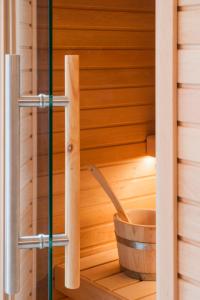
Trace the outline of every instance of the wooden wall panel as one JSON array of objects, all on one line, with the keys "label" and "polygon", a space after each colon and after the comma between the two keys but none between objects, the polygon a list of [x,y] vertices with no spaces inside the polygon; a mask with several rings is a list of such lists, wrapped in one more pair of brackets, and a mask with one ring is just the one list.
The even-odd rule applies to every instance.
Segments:
[{"label": "wooden wall panel", "polygon": [[[155,90],[154,67],[155,63],[154,52],[154,2],[144,0],[139,2],[126,0],[110,1],[70,1],[54,0],[54,93],[64,94],[64,54],[80,54],[80,64],[81,144],[81,251],[82,256],[92,253],[94,249],[102,250],[114,240],[112,220],[114,210],[110,201],[87,170],[86,165],[93,163],[98,164],[127,209],[134,207],[155,207],[155,167],[153,161],[148,161],[144,158],[133,160],[137,155],[142,156],[146,154],[146,136],[154,132],[154,121],[155,117],[154,106]],[[58,233],[63,227],[64,219],[63,215],[64,195],[64,118],[63,111],[55,108],[54,118],[54,228]],[[45,154],[47,150],[41,143],[39,150],[41,157],[41,167],[38,172],[45,183],[46,177],[45,170],[42,166],[46,162]],[[39,140],[43,141],[47,128],[41,127]],[[63,250],[61,254],[56,254],[56,261],[63,261]],[[42,204],[45,194],[44,188],[40,195]],[[41,52],[41,57],[44,61],[45,68],[45,51]],[[41,216],[40,221],[42,226],[45,216]],[[45,115],[40,114],[41,121]],[[106,210],[106,214],[102,213]]]},{"label": "wooden wall panel", "polygon": [[178,226],[179,244],[178,248],[179,260],[179,266],[178,271],[180,279],[179,282],[179,300],[198,299],[200,294],[200,277],[199,268],[196,263],[199,259],[200,248],[199,231],[199,214],[200,210],[199,191],[200,157],[198,151],[200,150],[199,145],[200,130],[199,123],[199,95],[200,91],[199,70],[199,63],[200,59],[199,50],[200,41],[198,32],[199,20],[199,10],[200,0],[179,0],[179,12],[178,19],[179,35],[178,42],[179,46],[178,59],[178,119],[179,123],[178,130],[178,155],[179,161],[178,184]]},{"label": "wooden wall panel", "polygon": [[200,207],[197,205],[191,205],[190,203],[184,202],[179,202],[178,207],[179,205],[179,215],[178,230],[178,234],[186,239],[191,241],[200,242],[199,232],[200,230],[199,217],[200,219]]},{"label": "wooden wall panel", "polygon": [[199,262],[200,256],[199,246],[197,245],[193,245],[193,244],[181,241],[180,240],[178,245],[179,251],[179,271],[181,274],[181,275],[189,278],[195,281],[196,280],[197,282],[200,277],[200,269],[198,264],[197,263],[198,260]]},{"label": "wooden wall panel", "polygon": [[[154,67],[154,60],[155,55],[154,50],[149,50],[143,49],[145,50],[129,49],[120,50],[116,49],[115,51],[105,50],[104,51],[100,50],[91,49],[85,50],[76,49],[74,50],[68,50],[70,54],[77,54],[83,58],[80,62],[80,69],[105,68],[103,69],[111,68],[118,69],[122,68],[126,68],[143,67],[141,66],[148,67]],[[55,50],[54,51],[54,62],[57,70],[63,70],[63,57],[66,51],[62,49]],[[45,52],[43,57],[45,60]]]},{"label": "wooden wall panel", "polygon": [[179,31],[178,42],[179,44],[192,45],[200,43],[199,30],[198,30],[200,23],[200,11],[197,9],[191,9],[191,10],[179,12],[179,16],[178,21]]},{"label": "wooden wall panel", "polygon": [[126,48],[137,49],[139,48],[144,49],[154,49],[154,33],[150,32],[141,31],[141,32],[128,31],[124,30],[125,31],[110,30],[102,31],[104,30],[99,30],[95,32],[95,40],[94,37],[94,33],[90,30],[78,29],[74,37],[74,30],[71,29],[67,30],[67,35],[65,35],[66,30],[61,29],[59,30],[55,30],[54,35],[54,44],[56,49],[84,49],[82,48],[91,49],[89,48],[96,49],[115,49],[113,48],[122,49]]},{"label": "wooden wall panel", "polygon": [[109,2],[106,0],[77,0],[76,2],[72,1],[68,2],[67,4],[65,0],[54,0],[54,5],[55,7],[64,8],[72,8],[76,9],[81,7],[83,9],[88,9],[92,10],[93,9],[97,10],[122,11],[133,11],[154,12],[155,6],[155,2],[152,0],[141,0],[138,4],[138,0],[123,0],[125,1],[117,0],[110,0]]},{"label": "wooden wall panel", "polygon": [[[134,12],[114,11],[109,11],[101,10],[97,11],[93,14],[88,10],[76,9],[76,14],[73,13],[73,9],[67,8],[56,8],[54,14],[54,26],[56,29],[71,28],[79,28],[84,29],[89,27],[89,29],[99,29],[99,28],[108,30],[111,29],[120,29],[125,27],[126,30],[135,30],[154,31],[154,15],[145,13]],[[67,23],[65,22],[67,18]]]},{"label": "wooden wall panel", "polygon": [[200,1],[198,0],[179,0],[178,3],[179,5],[184,7],[185,5],[185,7],[189,6],[198,5],[200,4]]},{"label": "wooden wall panel", "polygon": [[[197,50],[191,50],[181,49],[183,50],[179,50],[178,55],[179,64],[180,66],[178,72],[178,80],[183,84],[199,84],[200,82],[200,51],[196,49]],[[195,73],[194,70],[194,69],[196,69]]]},{"label": "wooden wall panel", "polygon": [[200,90],[193,87],[185,88],[180,88],[178,90],[178,120],[183,123],[189,123],[198,126],[196,125],[200,123],[200,108],[199,110],[200,103],[199,99],[200,95]]},{"label": "wooden wall panel", "polygon": [[179,144],[178,155],[180,159],[188,160],[191,161],[196,162],[200,162],[200,128],[184,127],[179,127],[178,130],[178,139]]},{"label": "wooden wall panel", "polygon": [[183,163],[179,164],[179,170],[178,168],[179,176],[178,183],[179,197],[199,203],[200,201],[198,196],[200,191],[198,190],[200,189],[199,185],[199,181],[198,179],[200,174],[200,170],[198,166],[199,165],[184,163],[186,164]]},{"label": "wooden wall panel", "polygon": [[187,282],[184,280],[180,279],[179,282],[179,298],[183,300],[189,300],[191,299],[198,300],[200,296],[200,289],[195,285],[189,282]]},{"label": "wooden wall panel", "polygon": [[[155,81],[154,76],[154,68],[147,68],[129,69],[107,69],[106,71],[101,69],[99,70],[95,69],[85,70],[81,70],[80,79],[80,87],[82,90],[95,89],[101,89],[118,88],[122,87],[124,88],[128,87],[149,86],[153,86]],[[64,75],[64,71],[54,71],[54,81],[55,91],[59,91],[63,89]]]}]

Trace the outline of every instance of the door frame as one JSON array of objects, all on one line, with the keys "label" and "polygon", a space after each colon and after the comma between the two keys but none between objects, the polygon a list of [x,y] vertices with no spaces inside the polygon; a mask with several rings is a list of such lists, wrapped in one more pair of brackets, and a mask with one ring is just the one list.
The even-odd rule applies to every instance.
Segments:
[{"label": "door frame", "polygon": [[177,62],[177,7],[178,5],[177,0],[156,0],[156,132],[157,184],[157,202],[156,206],[157,210],[157,298],[160,300],[178,300],[177,262],[177,172]]},{"label": "door frame", "polygon": [[[5,300],[7,299],[12,300],[16,297],[9,297],[4,294],[4,220],[4,174],[5,170],[4,166],[5,156],[5,151],[4,147],[5,141],[4,137],[5,133],[5,125],[4,127],[5,118],[5,54],[16,54],[17,50],[17,35],[18,15],[20,0],[0,0],[0,146],[1,144],[0,151],[0,299]],[[36,74],[37,66],[37,38],[36,31],[33,30],[32,77],[32,89],[34,95],[37,91],[37,72]],[[32,122],[34,146],[33,153],[33,174],[37,174],[37,111],[33,107],[32,112]],[[37,182],[36,178],[33,178],[33,225],[33,229],[36,233],[36,208],[37,188]],[[33,257],[33,261],[35,261],[35,267],[33,264],[33,298],[36,299],[36,251],[34,251]],[[36,28],[37,16],[37,10],[36,1],[32,0],[32,19],[33,27]]]}]

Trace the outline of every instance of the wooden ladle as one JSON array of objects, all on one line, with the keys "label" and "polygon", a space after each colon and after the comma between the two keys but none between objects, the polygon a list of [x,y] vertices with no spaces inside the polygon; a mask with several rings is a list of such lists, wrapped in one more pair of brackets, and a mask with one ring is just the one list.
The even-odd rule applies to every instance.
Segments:
[{"label": "wooden ladle", "polygon": [[119,200],[114,193],[103,175],[100,171],[96,166],[91,165],[89,168],[92,174],[99,183],[111,200],[117,211],[120,218],[124,221],[129,222],[127,223],[132,223],[130,219],[122,206]]}]

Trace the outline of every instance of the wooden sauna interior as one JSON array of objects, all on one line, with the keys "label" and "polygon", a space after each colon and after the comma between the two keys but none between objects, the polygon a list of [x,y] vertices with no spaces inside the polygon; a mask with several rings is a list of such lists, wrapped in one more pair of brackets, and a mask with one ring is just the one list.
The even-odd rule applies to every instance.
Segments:
[{"label": "wooden sauna interior", "polygon": [[[155,134],[155,0],[53,0],[53,66],[54,76],[53,89],[54,95],[64,95],[64,56],[77,54],[80,60],[80,114],[81,180],[80,203],[81,288],[77,291],[64,289],[64,248],[54,248],[54,300],[68,299],[81,300],[103,299],[107,300],[116,299],[156,299],[155,282],[141,282],[129,278],[120,271],[113,222],[114,209],[112,203],[87,169],[90,163],[98,166],[127,210],[134,208],[155,208],[155,159],[147,157],[147,136]],[[37,206],[31,197],[30,201],[35,211],[34,215],[29,216],[30,224],[29,232],[45,232],[47,221],[47,191],[45,187],[47,180],[46,164],[48,149],[45,142],[47,137],[47,113],[27,110],[22,119],[22,126],[36,115],[37,134],[31,134],[29,150],[37,140]],[[53,163],[54,167],[53,196],[54,202],[53,221],[54,233],[60,233],[64,231],[64,116],[63,108],[55,108],[53,116]],[[21,300],[34,299],[46,299],[47,291],[46,279],[47,275],[47,252],[42,250],[38,255],[31,254],[21,259],[28,260],[32,271],[22,285]],[[44,25],[46,1],[38,1],[37,31],[38,91],[45,92],[43,83],[45,76],[47,60],[44,37],[47,32]],[[22,93],[35,93],[30,77],[36,76],[31,69],[35,60],[31,60],[32,65],[22,65],[22,74],[26,77]],[[18,46],[20,54],[28,56],[33,42],[31,38]],[[31,37],[31,19],[28,14],[22,15],[22,25]],[[37,283],[35,286],[30,275],[35,273],[30,264],[37,260]],[[29,11],[33,9],[34,1],[23,0],[23,10]],[[34,180],[24,182],[23,191],[25,195],[34,185]],[[33,160],[28,156],[23,163],[23,167],[34,169]],[[33,298],[36,290],[37,298]]]},{"label": "wooden sauna interior", "polygon": [[[149,208],[155,207],[155,167],[154,160],[146,158],[146,139],[148,135],[154,134],[155,98],[154,83],[155,34],[154,25],[155,21],[154,6],[154,1],[141,1],[125,0],[112,1],[54,0],[54,33],[54,94],[64,95],[64,54],[78,54],[80,61],[80,129],[81,165],[81,202],[80,207],[81,247],[81,270],[82,284],[79,292],[64,289],[64,267],[62,266],[64,251],[58,248],[54,250],[54,263],[57,267],[55,275],[56,288],[73,299],[122,299],[136,299],[148,296],[155,297],[155,283],[147,282],[143,285],[135,285],[135,280],[131,280],[120,273],[113,224],[113,215],[115,211],[111,202],[87,169],[88,164],[98,165],[101,170],[126,209],[138,207]],[[54,232],[62,232],[64,223],[63,201],[64,185],[64,126],[62,121],[64,117],[62,109],[54,112]]]}]

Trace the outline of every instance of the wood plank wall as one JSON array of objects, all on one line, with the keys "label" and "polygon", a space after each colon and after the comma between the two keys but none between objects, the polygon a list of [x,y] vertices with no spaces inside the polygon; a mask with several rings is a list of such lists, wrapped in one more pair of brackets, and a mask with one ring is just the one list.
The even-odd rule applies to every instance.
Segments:
[{"label": "wood plank wall", "polygon": [[[98,164],[125,207],[129,209],[133,207],[155,207],[155,166],[153,162],[144,158],[134,158],[140,155],[145,155],[146,149],[145,139],[148,134],[154,133],[154,97],[154,57],[155,53],[154,44],[154,1],[117,0],[80,0],[74,1],[54,0],[54,94],[64,94],[64,54],[80,54],[80,90],[81,112],[81,217],[81,257],[116,247],[112,220],[114,209],[108,198],[89,173],[85,167],[90,163]],[[54,232],[60,232],[64,231],[64,115],[62,109],[57,109],[54,113]],[[63,249],[56,248],[54,252],[54,264],[63,263]],[[41,155],[47,150],[41,148]],[[45,128],[44,134],[41,138],[40,143],[45,137]],[[45,64],[45,55],[43,55],[43,61]],[[43,173],[41,164],[41,174]]]},{"label": "wood plank wall", "polygon": [[[34,191],[35,185],[35,148],[34,144],[35,134],[34,127],[35,129],[35,113],[33,109],[27,108],[22,108],[20,111],[20,167],[21,165],[20,174],[20,235],[31,235],[35,234],[35,189]],[[33,75],[34,65],[34,46],[35,48],[33,31],[34,23],[33,18],[35,1],[22,0],[17,2],[16,11],[17,11],[16,50],[17,54],[20,54],[21,62],[20,70],[21,92],[22,95],[29,95],[35,92],[34,73]],[[36,299],[35,290],[35,253],[31,250],[20,250],[20,292],[13,299],[19,300]]]},{"label": "wood plank wall", "polygon": [[178,190],[178,214],[179,220],[178,224],[179,244],[178,252],[179,256],[179,300],[186,300],[193,299],[195,300],[200,298],[200,270],[199,266],[200,252],[199,221],[200,217],[200,198],[199,200],[200,188],[199,182],[200,174],[200,103],[199,99],[200,91],[200,75],[199,71],[200,61],[200,38],[199,34],[200,16],[200,0],[179,0],[178,25],[179,32],[178,39],[178,122],[178,157],[179,161]]}]

